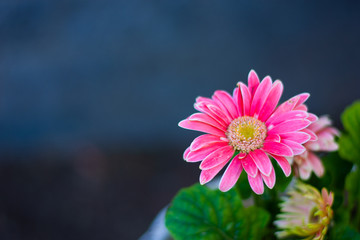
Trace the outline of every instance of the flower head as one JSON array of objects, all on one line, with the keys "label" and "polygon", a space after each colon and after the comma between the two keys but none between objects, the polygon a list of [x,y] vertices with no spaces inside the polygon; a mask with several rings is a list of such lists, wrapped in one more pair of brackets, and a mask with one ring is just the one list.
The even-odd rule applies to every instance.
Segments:
[{"label": "flower head", "polygon": [[239,82],[232,95],[224,91],[219,90],[214,93],[212,98],[198,97],[193,107],[198,111],[179,123],[180,127],[207,133],[196,138],[184,152],[184,159],[189,162],[197,162],[202,161],[200,165],[201,172],[200,177],[200,183],[205,184],[211,180],[229,163],[220,181],[219,189],[224,192],[232,188],[238,179],[243,169],[247,172],[249,184],[255,193],[262,194],[264,190],[263,181],[271,189],[275,183],[275,172],[269,156],[273,157],[281,167],[285,175],[289,176],[291,172],[291,167],[286,157],[292,157],[305,151],[303,144],[309,140],[310,136],[302,130],[309,126],[314,116],[309,114],[304,103],[310,95],[306,93],[300,94],[277,106],[283,90],[283,83],[277,79],[274,83],[268,75],[260,82],[256,73],[252,70],[249,74],[247,87],[244,83]]},{"label": "flower head", "polygon": [[324,168],[322,163],[320,159],[314,152],[320,152],[318,151],[326,152],[335,151],[339,148],[335,140],[335,136],[339,136],[339,131],[335,128],[331,127],[331,120],[326,116],[321,116],[318,120],[314,122],[302,131],[306,131],[311,137],[309,141],[304,144],[306,151],[301,154],[294,157],[293,166],[295,174],[296,175],[305,180],[309,178],[312,171],[320,178],[324,173]]},{"label": "flower head", "polygon": [[293,190],[287,193],[289,196],[284,198],[284,201],[280,204],[281,212],[277,217],[277,219],[274,223],[281,231],[275,233],[280,238],[285,238],[289,236],[296,236],[303,237],[306,239],[323,240],[331,220],[333,216],[333,212],[331,208],[334,196],[332,192],[329,193],[324,187],[321,194],[315,187],[299,182],[297,182]]}]

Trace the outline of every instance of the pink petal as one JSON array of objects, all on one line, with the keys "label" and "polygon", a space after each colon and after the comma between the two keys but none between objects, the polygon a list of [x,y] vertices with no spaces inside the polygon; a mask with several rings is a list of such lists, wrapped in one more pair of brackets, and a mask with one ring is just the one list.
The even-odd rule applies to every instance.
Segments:
[{"label": "pink petal", "polygon": [[183,128],[193,130],[199,131],[215,135],[221,137],[225,137],[225,132],[221,130],[210,125],[206,124],[202,122],[195,121],[191,121],[187,119],[180,121],[178,125]]},{"label": "pink petal", "polygon": [[198,104],[206,105],[211,104],[215,104],[213,100],[209,98],[198,96],[200,97],[197,97],[195,101],[197,105]]},{"label": "pink petal", "polygon": [[241,81],[240,84],[240,88],[242,97],[243,107],[243,115],[245,116],[249,116],[250,111],[251,99],[251,95],[246,85],[244,85]]},{"label": "pink petal", "polygon": [[226,127],[227,127],[229,123],[227,119],[222,118],[216,114],[211,110],[208,107],[209,104],[206,104],[202,102],[200,103],[195,103],[194,106],[195,109],[206,114],[210,116],[220,124]]},{"label": "pink petal", "polygon": [[219,148],[210,154],[204,159],[200,165],[200,169],[205,170],[207,170],[213,168],[222,163],[225,161],[227,161],[232,157],[234,153],[234,149],[230,146],[229,145],[224,147]]},{"label": "pink petal", "polygon": [[319,177],[323,176],[324,172],[324,167],[320,159],[314,154],[310,152],[308,152],[308,158],[309,162],[311,165],[313,170],[318,177]]},{"label": "pink petal", "polygon": [[196,162],[200,161],[204,159],[211,153],[218,149],[229,145],[225,142],[221,142],[202,148],[195,151],[191,151],[187,154],[187,158],[185,160],[189,162]]},{"label": "pink petal", "polygon": [[199,180],[202,185],[212,180],[220,171],[226,164],[227,163],[226,161],[221,164],[211,169],[206,170],[202,170],[200,175],[200,179]]},{"label": "pink petal", "polygon": [[248,175],[248,179],[250,186],[256,194],[260,195],[261,194],[264,192],[264,187],[262,179],[260,173],[257,173],[255,177],[250,177],[252,176]]},{"label": "pink petal", "polygon": [[238,179],[241,173],[243,168],[241,163],[241,159],[238,158],[238,156],[235,156],[234,158],[228,166],[222,177],[220,181],[219,188],[221,191],[225,192],[229,190],[234,186]]},{"label": "pink petal", "polygon": [[310,94],[308,93],[303,93],[299,94],[295,97],[299,97],[299,101],[298,99],[296,106],[298,106],[304,103],[310,96]]},{"label": "pink petal", "polygon": [[277,162],[283,171],[286,177],[288,177],[291,173],[291,166],[287,159],[285,157],[281,156],[279,156],[271,154],[271,155]]},{"label": "pink petal", "polygon": [[[286,112],[293,110],[296,105],[296,104],[299,100],[300,97],[298,96],[296,96],[288,100],[283,103],[278,107],[276,109],[273,115],[276,115],[281,113]],[[272,118],[271,116],[270,118]]]},{"label": "pink petal", "polygon": [[306,105],[302,104],[297,106],[293,109],[296,110],[308,111],[308,109]]},{"label": "pink petal", "polygon": [[281,81],[277,80],[276,80],[272,86],[272,87],[266,101],[265,102],[260,112],[259,116],[259,120],[263,121],[264,122],[267,120],[272,113],[276,107],[279,101],[283,91],[283,85]]},{"label": "pink petal", "polygon": [[189,147],[184,151],[183,155],[183,159],[186,160],[188,155],[190,152],[190,147]]},{"label": "pink petal", "polygon": [[216,121],[211,117],[209,115],[202,113],[195,113],[190,116],[189,116],[188,120],[193,121],[201,122],[212,126],[217,128],[223,131],[225,131],[228,129]]},{"label": "pink petal", "polygon": [[294,155],[292,150],[291,149],[291,148],[284,144],[276,142],[269,142],[265,141],[263,146],[262,150],[268,153],[280,156],[286,156],[291,157]]},{"label": "pink petal", "polygon": [[266,122],[266,125],[269,126],[270,124],[275,126],[276,125],[282,122],[292,120],[299,119],[303,119],[308,117],[308,113],[304,111],[292,110],[293,111],[284,112],[276,115]]},{"label": "pink petal", "polygon": [[250,116],[254,116],[256,118],[258,117],[261,109],[264,103],[267,98],[270,91],[271,90],[272,82],[271,78],[268,76],[266,77],[265,77],[256,90],[255,94],[253,95],[253,99],[251,105]]},{"label": "pink petal", "polygon": [[191,151],[195,151],[202,148],[206,147],[212,144],[212,143],[223,142],[220,138],[220,137],[214,135],[208,134],[203,134],[205,135],[201,135],[194,139],[190,146]]},{"label": "pink petal", "polygon": [[221,105],[224,111],[227,111],[231,118],[231,120],[232,120],[238,117],[238,111],[236,106],[232,98],[227,92],[218,90],[219,91],[215,91],[213,98],[217,100],[219,105]]},{"label": "pink petal", "polygon": [[311,169],[307,168],[304,166],[300,166],[299,169],[299,174],[301,179],[306,180],[310,178],[311,173]]},{"label": "pink petal", "polygon": [[332,124],[331,121],[328,116],[321,116],[316,122],[312,123],[309,127],[310,130],[316,133],[317,132],[325,127],[330,126]]},{"label": "pink petal", "polygon": [[274,187],[276,180],[275,172],[273,168],[272,169],[269,176],[268,176],[261,174],[262,178],[267,186],[268,186],[268,188],[272,189]]},{"label": "pink petal", "polygon": [[272,135],[268,135],[265,140],[265,141],[269,141],[280,142],[281,139],[279,135],[275,134],[270,134]]},{"label": "pink petal", "polygon": [[[334,135],[330,132],[326,131],[322,131],[318,133],[318,140],[313,143],[317,143],[319,146],[319,151],[334,151],[338,150],[338,146],[335,141],[334,139]],[[308,143],[311,145],[312,142]]]},{"label": "pink petal", "polygon": [[242,165],[245,171],[249,176],[254,177],[256,176],[258,170],[256,165],[252,159],[249,155],[248,153],[246,156],[246,157],[243,158],[241,162],[242,162]]},{"label": "pink petal", "polygon": [[326,127],[322,129],[319,133],[320,135],[322,132],[326,132],[333,135],[338,136],[340,135],[340,133],[336,128],[330,127]]},{"label": "pink petal", "polygon": [[324,202],[330,206],[332,205],[333,201],[333,195],[331,191],[329,194],[325,188],[322,188],[322,197],[324,200]]},{"label": "pink petal", "polygon": [[259,79],[255,71],[253,70],[252,69],[249,73],[248,78],[248,85],[249,91],[252,97],[253,95],[254,97],[254,94],[260,83]]},{"label": "pink petal", "polygon": [[251,151],[249,154],[255,164],[262,174],[269,176],[273,167],[269,158],[266,153],[265,154],[262,150],[256,149],[258,150]]},{"label": "pink petal", "polygon": [[310,136],[310,140],[308,141],[316,141],[318,138],[316,134],[312,131],[307,128],[300,131],[303,132],[309,135]]},{"label": "pink petal", "polygon": [[316,122],[318,119],[318,118],[315,114],[309,113],[308,112],[309,116],[308,115],[307,119],[312,122]]},{"label": "pink petal", "polygon": [[242,96],[240,88],[240,83],[238,83],[238,87],[234,89],[233,94],[234,101],[236,105],[238,110],[239,116],[243,116],[243,103]]},{"label": "pink petal", "polygon": [[280,136],[281,140],[282,139],[290,140],[298,143],[303,144],[309,141],[311,137],[310,136],[310,135],[304,132],[299,131],[297,132],[282,133]]},{"label": "pink petal", "polygon": [[221,119],[227,124],[229,124],[231,121],[231,119],[228,119],[226,115],[218,106],[212,105],[207,105],[207,106],[211,112],[212,112]]},{"label": "pink petal", "polygon": [[294,119],[296,120],[291,120],[280,123],[276,125],[268,131],[268,134],[279,134],[284,133],[297,131],[301,130],[305,128],[311,124],[311,122],[305,119]]},{"label": "pink petal", "polygon": [[331,192],[330,191],[329,197],[327,202],[329,206],[330,204],[330,207],[333,203],[334,199],[334,194]]},{"label": "pink petal", "polygon": [[319,140],[315,141],[306,143],[306,147],[308,150],[315,151],[320,151],[320,147]]},{"label": "pink petal", "polygon": [[299,155],[306,151],[305,147],[298,143],[290,140],[284,139],[282,139],[281,143],[285,144],[286,145],[292,149],[294,155]]}]

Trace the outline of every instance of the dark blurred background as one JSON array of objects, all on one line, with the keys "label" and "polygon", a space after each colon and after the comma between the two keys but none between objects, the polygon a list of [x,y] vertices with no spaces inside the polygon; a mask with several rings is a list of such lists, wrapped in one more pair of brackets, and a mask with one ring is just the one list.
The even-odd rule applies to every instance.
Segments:
[{"label": "dark blurred background", "polygon": [[246,81],[249,70],[254,68],[262,79],[266,74],[283,81],[285,88],[282,101],[302,92],[312,93],[308,105],[311,111],[317,114],[329,114],[337,127],[341,128],[339,116],[345,107],[360,97],[360,5],[358,1],[216,1],[129,1],[107,0],[102,1],[64,0],[1,0],[0,5],[0,239],[137,239],[145,231],[159,210],[166,205],[180,188],[198,182],[199,172],[197,164],[183,163],[182,152],[197,134],[177,127],[179,121],[194,112],[192,105],[198,95],[209,97],[217,89],[232,91],[238,81]]}]

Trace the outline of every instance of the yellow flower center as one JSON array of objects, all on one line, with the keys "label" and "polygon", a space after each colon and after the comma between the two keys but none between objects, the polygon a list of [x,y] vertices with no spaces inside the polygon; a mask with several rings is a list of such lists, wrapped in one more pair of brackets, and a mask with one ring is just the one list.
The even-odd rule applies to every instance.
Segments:
[{"label": "yellow flower center", "polygon": [[265,124],[257,119],[252,117],[244,116],[233,120],[229,126],[226,135],[229,141],[229,144],[237,150],[241,152],[249,153],[249,152],[262,147],[266,136],[267,130]]}]

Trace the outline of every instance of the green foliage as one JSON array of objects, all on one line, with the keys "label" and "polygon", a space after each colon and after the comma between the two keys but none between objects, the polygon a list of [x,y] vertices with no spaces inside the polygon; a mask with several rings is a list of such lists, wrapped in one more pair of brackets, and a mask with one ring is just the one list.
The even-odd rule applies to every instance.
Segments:
[{"label": "green foliage", "polygon": [[248,181],[246,172],[243,169],[243,173],[240,176],[235,186],[235,188],[238,192],[240,195],[242,199],[247,199],[252,195],[253,191],[250,186]]},{"label": "green foliage", "polygon": [[357,170],[350,173],[346,178],[346,182],[345,187],[348,192],[348,200],[351,205],[350,206],[354,204],[357,200],[360,200],[360,172],[358,168]]},{"label": "green foliage", "polygon": [[330,239],[331,240],[360,240],[360,233],[348,226],[344,225],[338,225],[331,230]]},{"label": "green foliage", "polygon": [[216,240],[221,239],[261,239],[263,231],[268,223],[270,216],[265,210],[257,207],[244,208],[241,200],[234,189],[224,193],[218,190],[211,190],[204,186],[197,184],[182,190],[176,195],[168,209],[166,215],[166,226],[175,240],[188,239]]},{"label": "green foliage", "polygon": [[[339,152],[342,157],[350,161],[355,164],[353,170],[346,176],[345,185],[347,200],[344,204],[346,208],[347,212],[347,216],[349,220],[350,225],[359,230],[360,230],[360,171],[360,105],[360,101],[357,101],[347,108],[342,115],[342,122],[344,126],[346,132],[342,134],[339,140]],[[341,170],[341,167],[337,168]]]},{"label": "green foliage", "polygon": [[345,159],[357,164],[360,164],[360,101],[357,101],[346,109],[342,115],[341,119],[345,129],[347,133],[343,133],[339,141],[340,148],[339,149],[340,155]]},{"label": "green foliage", "polygon": [[347,208],[349,211],[349,216],[351,219],[350,224],[354,227],[358,229],[360,229],[360,180],[360,170],[356,168],[356,170],[350,173],[346,178],[345,188],[347,192],[348,196],[348,199]]}]

